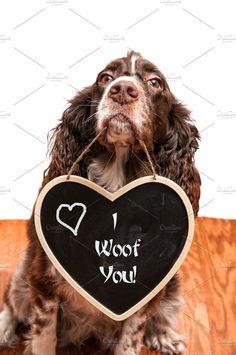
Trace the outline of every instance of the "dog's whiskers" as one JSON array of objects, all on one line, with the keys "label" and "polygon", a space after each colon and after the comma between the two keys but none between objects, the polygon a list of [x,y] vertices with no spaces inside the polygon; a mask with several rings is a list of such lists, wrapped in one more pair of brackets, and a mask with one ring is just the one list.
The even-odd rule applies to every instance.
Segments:
[{"label": "dog's whiskers", "polygon": [[112,105],[109,105],[105,106],[99,110],[98,110],[87,118],[85,119],[83,123],[86,124],[97,114],[107,108],[111,106]]}]

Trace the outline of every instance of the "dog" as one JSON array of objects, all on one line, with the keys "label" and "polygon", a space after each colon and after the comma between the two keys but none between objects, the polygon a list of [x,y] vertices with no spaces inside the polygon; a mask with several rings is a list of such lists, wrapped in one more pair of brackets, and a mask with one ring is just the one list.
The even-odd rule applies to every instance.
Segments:
[{"label": "dog", "polygon": [[[140,144],[140,139],[144,142],[159,175],[169,178],[181,186],[190,200],[195,216],[198,212],[201,180],[194,162],[194,154],[198,148],[199,133],[191,119],[189,110],[173,95],[164,76],[156,66],[134,51],[129,51],[126,57],[117,59],[108,64],[98,75],[95,83],[79,92],[70,101],[50,139],[51,162],[45,172],[41,189],[53,178],[67,174],[79,154],[99,132],[104,131],[82,160],[76,165],[74,174],[78,174],[92,181],[111,192],[116,191],[134,179],[152,174],[149,164]],[[114,321],[98,310],[73,289],[59,273],[47,257],[38,240],[32,214],[27,227],[29,245],[5,292],[3,309],[0,314],[0,344],[13,345],[17,340],[15,332],[18,323],[31,324],[27,335],[24,354],[43,355],[55,355],[57,346],[62,347],[72,343],[79,347],[88,338],[97,337],[103,349],[111,349],[115,355],[137,355],[142,346],[166,354],[175,354],[185,351],[184,337],[175,331],[176,317],[183,304],[179,279],[177,273],[150,302],[124,321]]]}]

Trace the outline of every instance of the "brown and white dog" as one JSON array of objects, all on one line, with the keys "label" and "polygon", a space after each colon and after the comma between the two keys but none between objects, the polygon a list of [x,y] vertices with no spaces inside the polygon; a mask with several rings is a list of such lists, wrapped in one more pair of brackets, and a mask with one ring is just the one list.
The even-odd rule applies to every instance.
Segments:
[{"label": "brown and white dog", "polygon": [[[93,181],[111,192],[115,191],[136,178],[151,174],[150,166],[139,143],[140,139],[144,141],[153,159],[158,174],[172,179],[182,187],[191,201],[195,213],[197,215],[200,191],[200,178],[194,164],[194,154],[198,147],[198,131],[191,121],[188,110],[172,95],[165,78],[158,68],[135,52],[129,52],[127,56],[113,61],[98,75],[95,83],[79,92],[70,102],[53,134],[51,142],[51,162],[44,175],[43,186],[50,180],[58,176],[67,174],[72,164],[91,139],[105,127],[107,128],[77,167],[75,172]],[[39,242],[35,231],[34,220],[31,216],[28,225],[29,245],[22,261],[12,278],[5,293],[5,303],[0,315],[0,344],[8,346],[16,341],[15,329],[19,323],[31,324],[24,354],[43,355],[56,355],[56,346],[62,347],[70,343],[79,345],[92,336],[98,338],[103,349],[110,348],[117,355],[137,355],[142,346],[167,354],[175,354],[184,351],[183,337],[174,331],[177,312],[183,304],[178,277],[173,277],[160,293],[139,311],[123,322],[113,321],[90,304],[65,281],[48,259]]]}]

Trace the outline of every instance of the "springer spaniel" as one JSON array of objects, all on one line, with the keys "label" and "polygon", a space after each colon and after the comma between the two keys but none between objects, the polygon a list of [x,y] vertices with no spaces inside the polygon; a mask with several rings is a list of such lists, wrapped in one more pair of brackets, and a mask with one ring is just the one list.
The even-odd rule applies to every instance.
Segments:
[{"label": "springer spaniel", "polygon": [[[83,159],[77,164],[75,173],[87,178],[111,192],[115,191],[134,179],[152,174],[151,170],[139,141],[144,141],[153,160],[158,174],[170,178],[182,187],[191,201],[195,215],[198,211],[200,190],[200,176],[194,164],[194,154],[198,147],[199,133],[191,121],[188,109],[174,97],[170,90],[165,77],[155,65],[145,59],[138,53],[132,51],[125,57],[112,61],[98,75],[94,84],[77,93],[64,113],[60,122],[54,131],[51,142],[51,163],[45,172],[42,186],[55,177],[66,174],[80,153],[96,134],[107,128]],[[180,285],[177,275],[172,278],[162,291],[140,310],[124,321],[118,323],[99,311],[71,287],[57,271],[47,257],[39,242],[35,231],[34,220],[32,216],[28,224],[29,245],[22,261],[12,278],[5,293],[5,302],[0,315],[0,345],[9,345],[16,342],[15,329],[20,322],[30,324],[24,354],[43,355],[56,355],[56,346],[62,347],[70,343],[79,345],[92,336],[100,340],[102,349],[111,349],[117,355],[137,355],[142,345],[165,354],[175,354],[184,351],[184,338],[174,330],[177,313],[183,302],[180,290]]]}]

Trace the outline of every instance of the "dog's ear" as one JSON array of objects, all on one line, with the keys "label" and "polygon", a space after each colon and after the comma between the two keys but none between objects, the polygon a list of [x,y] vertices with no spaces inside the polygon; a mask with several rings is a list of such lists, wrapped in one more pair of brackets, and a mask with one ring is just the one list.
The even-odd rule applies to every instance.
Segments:
[{"label": "dog's ear", "polygon": [[70,105],[64,112],[59,124],[53,130],[49,142],[49,150],[51,161],[49,166],[45,173],[44,172],[45,178],[44,184],[56,177],[62,175],[67,174],[70,168],[84,147],[95,133],[95,116],[92,111],[94,105],[92,103],[92,97],[93,91],[92,87],[88,87],[77,93],[75,97],[69,101]]},{"label": "dog's ear", "polygon": [[156,158],[162,175],[171,179],[181,186],[188,196],[192,204],[195,215],[197,214],[199,208],[200,186],[201,183],[199,174],[194,163],[194,157],[195,153],[198,148],[199,134],[197,129],[191,120],[189,110],[181,103],[176,100],[175,99],[170,108],[167,125],[166,138],[164,143],[160,145],[156,151]]}]

